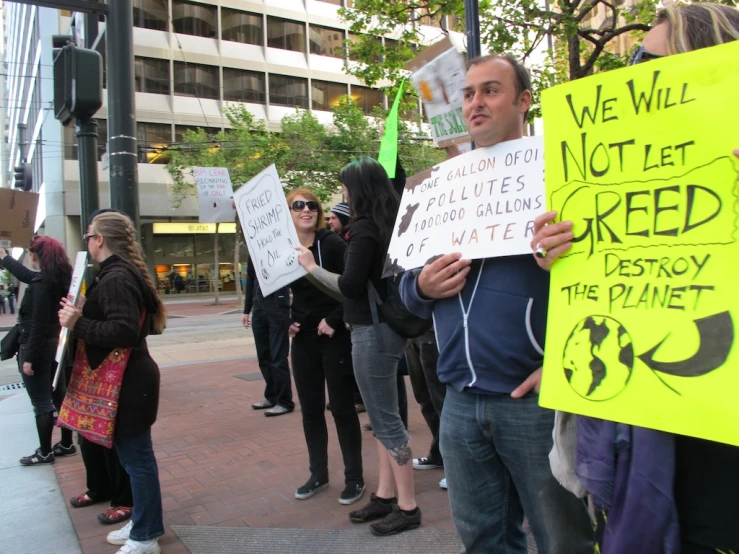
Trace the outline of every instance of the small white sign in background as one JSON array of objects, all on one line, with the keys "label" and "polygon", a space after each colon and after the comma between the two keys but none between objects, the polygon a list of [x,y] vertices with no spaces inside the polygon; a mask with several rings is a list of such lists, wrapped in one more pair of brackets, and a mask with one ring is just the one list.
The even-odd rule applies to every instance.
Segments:
[{"label": "small white sign in background", "polygon": [[236,219],[233,207],[233,189],[228,169],[220,167],[193,167],[192,170],[196,185],[199,202],[199,223],[215,223],[232,222]]},{"label": "small white sign in background", "polygon": [[262,294],[266,296],[279,289],[306,275],[306,271],[298,264],[296,247],[300,244],[279,177],[273,164],[238,189],[234,197],[239,218],[251,259],[255,268]]},{"label": "small white sign in background", "polygon": [[454,252],[461,252],[465,258],[474,259],[525,254],[531,254],[530,242],[533,236],[533,220],[546,210],[544,183],[544,161],[542,137],[531,137],[502,143],[488,148],[480,148],[446,161],[432,169],[429,176],[419,183],[415,183],[410,179],[403,194],[387,257],[384,276],[423,266],[435,257]]}]

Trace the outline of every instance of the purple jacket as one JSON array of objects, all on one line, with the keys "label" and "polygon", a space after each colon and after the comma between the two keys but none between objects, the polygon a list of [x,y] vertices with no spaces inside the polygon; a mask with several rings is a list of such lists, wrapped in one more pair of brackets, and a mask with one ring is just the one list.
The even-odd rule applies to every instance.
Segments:
[{"label": "purple jacket", "polygon": [[679,554],[680,546],[679,521],[674,499],[675,455],[674,436],[668,433],[581,416],[578,421],[576,474],[587,491],[592,495],[596,509],[603,509],[608,516],[600,554]]}]

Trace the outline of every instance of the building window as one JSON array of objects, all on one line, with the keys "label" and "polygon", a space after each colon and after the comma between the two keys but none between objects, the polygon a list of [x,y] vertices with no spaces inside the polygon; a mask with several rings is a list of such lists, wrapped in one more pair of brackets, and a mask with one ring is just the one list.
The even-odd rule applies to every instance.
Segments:
[{"label": "building window", "polygon": [[166,150],[171,143],[171,125],[167,124],[138,122],[137,125],[137,134],[139,153],[139,163],[161,164],[165,164],[170,160]]},{"label": "building window", "polygon": [[133,0],[133,14],[134,26],[142,28],[164,31],[168,29],[167,20],[168,22],[168,11],[167,0]]},{"label": "building window", "polygon": [[283,49],[305,53],[305,24],[300,22],[272,17],[268,17],[268,46],[270,47]]},{"label": "building window", "polygon": [[383,107],[383,93],[379,90],[360,86],[352,85],[351,90],[351,98],[367,115],[371,115],[375,106]]},{"label": "building window", "polygon": [[340,97],[348,95],[347,85],[316,80],[311,80],[312,96],[312,108],[318,110],[329,110],[338,106]]},{"label": "building window", "polygon": [[342,30],[310,25],[309,31],[310,53],[320,55],[340,58],[344,58],[344,33]]},{"label": "building window", "polygon": [[220,95],[219,74],[218,67],[214,66],[180,62],[175,61],[174,64],[174,92],[179,95],[213,99],[219,99]]},{"label": "building window", "polygon": [[222,39],[224,40],[256,45],[262,46],[264,41],[263,38],[263,17],[264,16],[227,8],[221,8]]},{"label": "building window", "polygon": [[205,132],[208,137],[213,137],[218,134],[222,130],[219,128],[207,127],[203,127],[183,125],[175,125],[175,142],[180,143],[184,143],[184,136],[187,131],[196,131],[202,128]]},{"label": "building window", "polygon": [[266,102],[265,88],[265,74],[257,72],[228,68],[223,68],[223,100],[246,102],[253,102],[263,104]]},{"label": "building window", "polygon": [[270,103],[277,105],[308,108],[308,79],[273,74],[269,76],[269,86],[270,90],[269,95],[270,99]]},{"label": "building window", "polygon": [[143,92],[157,94],[170,94],[170,69],[169,60],[153,58],[135,57],[135,88],[136,92]]},{"label": "building window", "polygon": [[173,0],[172,11],[173,27],[175,32],[189,35],[212,38],[217,38],[217,7],[213,6],[193,3],[180,0]]}]

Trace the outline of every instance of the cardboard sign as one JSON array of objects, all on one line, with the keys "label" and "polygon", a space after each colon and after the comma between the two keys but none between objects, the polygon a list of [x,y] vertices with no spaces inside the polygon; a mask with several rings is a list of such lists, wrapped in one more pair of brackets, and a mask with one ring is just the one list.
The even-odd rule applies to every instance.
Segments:
[{"label": "cardboard sign", "polygon": [[296,247],[300,244],[279,177],[273,164],[237,190],[235,195],[236,207],[249,252],[255,268],[262,294],[266,296],[305,275],[306,271],[298,264]]},{"label": "cardboard sign", "polygon": [[546,183],[549,207],[558,211],[560,219],[573,221],[574,244],[570,252],[553,266],[543,380],[540,398],[541,406],[655,429],[739,445],[739,351],[736,347],[739,312],[736,278],[739,256],[738,184],[739,162],[731,153],[739,144],[739,114],[734,108],[739,72],[726,70],[739,60],[739,42],[672,56],[568,83],[542,92],[546,130]]},{"label": "cardboard sign", "polygon": [[[88,254],[85,250],[77,253],[72,277],[68,294],[73,296],[73,303],[76,305],[82,290],[84,280],[84,276],[87,268],[87,260]],[[57,369],[54,376],[51,388],[55,389],[60,375],[64,370],[67,343],[69,332],[68,328],[62,328],[56,353],[55,359],[57,363]]]},{"label": "cardboard sign", "polygon": [[218,223],[235,221],[236,215],[233,205],[233,189],[228,169],[215,167],[193,167],[192,170],[196,185],[199,202],[199,223]]},{"label": "cardboard sign", "polygon": [[544,166],[543,142],[541,136],[503,142],[491,148],[481,148],[453,158],[425,172],[407,179],[389,248],[384,271],[385,276],[423,266],[437,256],[460,251],[465,258],[473,259],[524,254],[531,254],[530,242],[533,235],[533,220],[545,210],[543,170]]},{"label": "cardboard sign", "polygon": [[36,193],[20,191],[16,189],[0,188],[0,239],[1,245],[7,248],[11,246],[26,248],[34,233],[36,214],[40,196]]},{"label": "cardboard sign", "polygon": [[422,53],[407,64],[406,69],[412,72],[411,80],[422,98],[425,112],[432,129],[433,140],[441,147],[470,140],[462,115],[463,91],[466,70],[464,58],[447,37],[425,49]]}]

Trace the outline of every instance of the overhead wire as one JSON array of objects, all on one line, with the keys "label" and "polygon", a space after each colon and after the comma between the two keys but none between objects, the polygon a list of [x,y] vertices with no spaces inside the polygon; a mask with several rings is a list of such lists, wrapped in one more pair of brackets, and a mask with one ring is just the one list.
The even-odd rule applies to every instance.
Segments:
[{"label": "overhead wire", "polygon": [[[185,65],[185,84],[188,84],[189,72],[189,68],[188,63],[186,59],[184,49],[183,49],[177,33],[175,31],[175,27],[172,18],[170,14],[168,14],[168,18],[171,26],[172,34],[175,39]],[[207,116],[204,109],[201,99],[197,92],[197,83],[195,83],[193,89],[202,113],[204,119],[207,127],[210,127]]]}]

